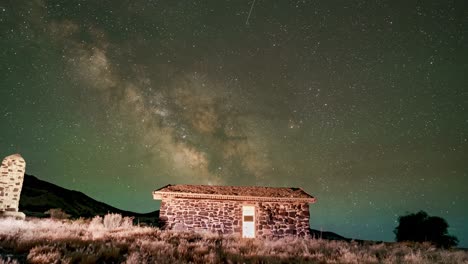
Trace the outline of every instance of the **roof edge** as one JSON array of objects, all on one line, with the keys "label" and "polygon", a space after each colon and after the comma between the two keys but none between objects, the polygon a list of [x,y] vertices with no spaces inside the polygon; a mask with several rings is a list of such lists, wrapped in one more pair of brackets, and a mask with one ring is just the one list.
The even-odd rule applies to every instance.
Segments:
[{"label": "roof edge", "polygon": [[153,191],[153,200],[161,200],[165,198],[193,198],[206,199],[223,200],[254,201],[266,201],[273,202],[271,201],[284,202],[288,201],[293,202],[299,202],[316,203],[316,198],[311,196],[310,198],[284,197],[273,197],[251,196],[228,195],[216,194],[202,194],[198,193],[176,192],[164,192],[157,190]]}]

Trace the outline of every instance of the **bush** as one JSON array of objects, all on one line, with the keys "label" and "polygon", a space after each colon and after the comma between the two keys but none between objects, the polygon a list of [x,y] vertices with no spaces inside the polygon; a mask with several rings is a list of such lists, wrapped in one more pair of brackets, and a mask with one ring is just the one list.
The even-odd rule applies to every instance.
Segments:
[{"label": "bush", "polygon": [[91,221],[89,225],[89,228],[92,229],[102,229],[104,227],[103,224],[103,218],[100,216],[95,216]]},{"label": "bush", "polygon": [[122,218],[123,217],[119,214],[115,214],[111,213],[112,214],[106,214],[104,217],[103,224],[106,229],[115,229],[121,226]]},{"label": "bush", "polygon": [[97,216],[92,219],[90,225],[90,227],[103,227],[106,229],[129,228],[133,227],[133,217],[122,217],[122,215],[118,214],[111,213],[105,215],[104,218]]},{"label": "bush", "polygon": [[55,209],[50,209],[44,213],[50,215],[50,218],[54,219],[58,219],[60,220],[65,219],[69,219],[70,217],[70,215],[66,213],[60,208],[53,208]]},{"label": "bush", "polygon": [[444,248],[456,246],[458,244],[458,240],[456,237],[449,235],[447,230],[449,226],[447,222],[443,218],[435,216],[429,216],[424,210],[419,212],[406,215],[398,218],[399,225],[395,228],[394,232],[396,236],[396,240],[399,242],[403,241],[424,242],[430,242],[439,247],[444,247]]}]

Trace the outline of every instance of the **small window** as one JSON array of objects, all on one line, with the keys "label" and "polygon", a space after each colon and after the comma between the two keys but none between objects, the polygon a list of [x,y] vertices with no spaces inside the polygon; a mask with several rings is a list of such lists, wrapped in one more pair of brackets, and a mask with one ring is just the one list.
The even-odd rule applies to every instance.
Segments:
[{"label": "small window", "polygon": [[244,222],[253,222],[254,220],[253,221],[253,216],[244,216]]}]

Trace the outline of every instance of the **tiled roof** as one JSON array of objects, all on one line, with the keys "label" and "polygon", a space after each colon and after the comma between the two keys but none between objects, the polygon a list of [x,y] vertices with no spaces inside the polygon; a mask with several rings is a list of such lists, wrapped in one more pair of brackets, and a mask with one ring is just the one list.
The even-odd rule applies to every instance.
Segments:
[{"label": "tiled roof", "polygon": [[200,197],[204,195],[208,198],[216,196],[224,196],[232,198],[238,196],[243,197],[247,197],[283,199],[294,200],[296,199],[301,200],[308,200],[312,202],[316,199],[313,197],[300,188],[280,187],[271,187],[249,186],[222,186],[200,185],[167,185],[155,191],[154,192],[155,197],[161,195],[165,194],[173,196],[189,195],[196,195]]}]

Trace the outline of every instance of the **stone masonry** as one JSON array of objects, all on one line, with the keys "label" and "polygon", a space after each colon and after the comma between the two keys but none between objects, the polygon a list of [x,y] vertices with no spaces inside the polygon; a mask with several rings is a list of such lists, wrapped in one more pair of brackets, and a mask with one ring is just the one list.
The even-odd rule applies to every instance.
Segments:
[{"label": "stone masonry", "polygon": [[298,203],[290,202],[286,203],[270,202],[261,202],[256,206],[258,214],[256,228],[258,236],[267,237],[278,237],[291,236],[308,237],[310,236],[309,225],[309,207],[308,203]]},{"label": "stone masonry", "polygon": [[24,159],[18,154],[14,154],[7,157],[3,159],[0,169],[0,216],[8,216],[22,219],[26,218],[24,214],[18,211],[20,196],[21,191],[23,183],[26,164]]},{"label": "stone masonry", "polygon": [[241,232],[241,221],[242,214],[241,207],[238,202],[232,201],[222,201],[198,199],[187,199],[176,198],[161,202],[160,213],[160,220],[163,224],[163,229],[174,230],[205,230],[215,233],[232,234]]},{"label": "stone masonry", "polygon": [[256,237],[266,238],[292,236],[309,237],[309,207],[308,203],[287,202],[273,202],[214,200],[204,199],[176,198],[171,198],[162,200],[160,211],[160,220],[163,224],[162,228],[169,230],[180,230],[208,231],[213,233],[226,234],[241,234],[242,222],[242,205],[255,205],[255,227]]}]

